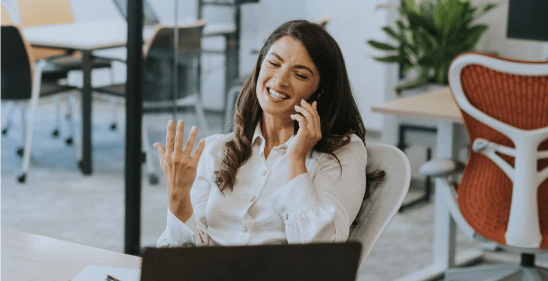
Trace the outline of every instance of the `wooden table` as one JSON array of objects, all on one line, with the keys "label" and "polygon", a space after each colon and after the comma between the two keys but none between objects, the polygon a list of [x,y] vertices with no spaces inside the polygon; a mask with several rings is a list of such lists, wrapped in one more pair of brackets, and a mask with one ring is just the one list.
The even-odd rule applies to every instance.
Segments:
[{"label": "wooden table", "polygon": [[[463,122],[462,116],[448,86],[435,91],[390,101],[372,108],[373,112],[437,120],[436,158],[457,158],[459,145],[457,134],[465,133],[463,126],[456,125]],[[442,277],[445,271],[449,268],[466,264],[476,261],[483,256],[483,252],[479,250],[462,251],[455,255],[456,241],[456,225],[449,212],[444,201],[443,192],[448,189],[442,188],[435,191],[434,235],[432,259],[431,265],[402,277],[396,280],[402,281],[419,280],[430,280]],[[447,184],[441,179],[436,179],[436,187]]]},{"label": "wooden table", "polygon": [[139,269],[141,268],[141,258],[138,257],[87,246],[74,243],[41,236],[7,229],[2,229],[1,236],[1,259],[2,263],[1,276],[3,281],[16,281],[55,280],[66,281],[73,278],[88,265],[95,265],[113,267]]},{"label": "wooden table", "polygon": [[[35,46],[66,49],[80,51],[82,55],[83,86],[82,91],[82,153],[79,165],[83,173],[87,175],[92,174],[92,132],[91,119],[92,109],[91,80],[92,60],[92,52],[98,50],[126,46],[127,40],[127,22],[123,19],[116,19],[114,20],[73,22],[69,23],[26,27],[22,30],[25,39],[29,41],[31,45]],[[230,39],[232,34],[236,32],[236,26],[229,24],[211,24],[204,27],[204,36],[214,36],[227,35],[227,46],[235,44]],[[153,36],[154,32],[154,27],[145,27],[143,31],[143,37],[145,40]],[[233,48],[227,48],[226,52],[228,55]]]}]

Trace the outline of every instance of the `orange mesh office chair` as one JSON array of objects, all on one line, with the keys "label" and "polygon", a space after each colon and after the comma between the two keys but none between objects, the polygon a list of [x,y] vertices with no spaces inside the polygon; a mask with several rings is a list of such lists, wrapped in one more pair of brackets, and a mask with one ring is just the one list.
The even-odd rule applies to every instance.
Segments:
[{"label": "orange mesh office chair", "polygon": [[[497,242],[501,247],[522,253],[521,264],[446,271],[445,280],[478,280],[495,277],[504,280],[548,280],[548,269],[534,267],[534,254],[548,248],[548,62],[531,62],[512,60],[476,52],[467,52],[456,57],[452,62],[449,73],[450,88],[462,114],[469,136],[472,149],[455,196],[450,196],[448,191],[446,198],[450,205],[451,214],[457,223],[467,234]],[[421,166],[422,174],[437,175],[443,174],[448,175],[450,171],[441,172],[436,170],[435,166],[440,167],[439,160]]]}]

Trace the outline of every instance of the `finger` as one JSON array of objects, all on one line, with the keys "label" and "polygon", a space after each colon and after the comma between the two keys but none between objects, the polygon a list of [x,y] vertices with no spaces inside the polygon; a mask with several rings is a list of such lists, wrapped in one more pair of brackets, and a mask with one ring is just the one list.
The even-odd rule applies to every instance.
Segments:
[{"label": "finger", "polygon": [[295,106],[295,110],[300,113],[305,117],[307,121],[307,125],[310,130],[314,130],[315,129],[314,127],[316,122],[315,119],[316,119],[313,113],[313,110],[310,106],[310,110],[308,107],[303,107]]},{"label": "finger", "polygon": [[316,129],[321,132],[321,121],[318,110],[317,109],[317,101],[314,101],[313,104],[313,108],[314,106],[315,113],[317,116],[316,122],[315,123]]},{"label": "finger", "polygon": [[192,160],[196,163],[198,162],[201,156],[205,146],[205,139],[202,138],[199,143],[198,146],[195,151],[193,157],[192,155]]},{"label": "finger", "polygon": [[315,101],[311,104],[310,104],[304,100],[303,99],[301,103],[303,107],[307,109],[311,112],[312,118],[307,118],[308,124],[312,130],[319,132],[317,133],[321,132],[321,128],[320,119],[319,115],[317,111],[317,102]]},{"label": "finger", "polygon": [[184,122],[183,120],[179,120],[177,124],[176,131],[175,139],[174,144],[174,150],[176,154],[180,154],[182,153],[182,149],[184,137]]},{"label": "finger", "polygon": [[306,118],[299,114],[292,114],[294,115],[290,115],[292,120],[296,120],[299,124],[299,132],[302,129],[308,130],[307,126],[307,122]]},{"label": "finger", "polygon": [[158,143],[154,143],[153,145],[158,151],[160,162],[161,165],[164,161],[165,157],[165,153],[166,149],[162,144]]},{"label": "finger", "polygon": [[173,152],[174,132],[175,125],[173,120],[169,120],[168,123],[166,138],[166,152],[167,154],[171,154]]},{"label": "finger", "polygon": [[184,151],[190,155],[194,146],[195,141],[197,133],[197,127],[193,126],[190,133],[189,137],[185,146],[185,147]]}]

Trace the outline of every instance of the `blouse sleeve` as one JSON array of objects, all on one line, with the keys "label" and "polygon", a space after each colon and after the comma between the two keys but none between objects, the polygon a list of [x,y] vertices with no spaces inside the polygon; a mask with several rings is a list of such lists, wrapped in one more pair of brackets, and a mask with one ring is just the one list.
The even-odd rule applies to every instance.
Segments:
[{"label": "blouse sleeve", "polygon": [[275,208],[284,220],[288,243],[335,242],[342,242],[348,239],[350,225],[357,215],[362,203],[365,192],[367,154],[364,144],[357,136],[353,135],[351,142],[335,152],[340,162],[328,154],[322,154],[318,158],[314,169],[298,176],[280,188],[269,197]]},{"label": "blouse sleeve", "polygon": [[227,135],[215,135],[206,138],[206,146],[198,164],[196,178],[194,183],[190,192],[193,209],[193,215],[184,223],[180,220],[168,209],[166,230],[162,233],[157,242],[157,247],[199,246],[208,245],[210,239],[207,233],[206,208],[210,193],[214,174],[213,169],[220,150],[225,146],[222,140]]}]

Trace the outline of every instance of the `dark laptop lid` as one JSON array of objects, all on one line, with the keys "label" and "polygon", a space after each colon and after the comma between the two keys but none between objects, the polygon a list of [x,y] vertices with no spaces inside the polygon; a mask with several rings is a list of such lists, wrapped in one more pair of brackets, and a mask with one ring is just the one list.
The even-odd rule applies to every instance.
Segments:
[{"label": "dark laptop lid", "polygon": [[172,280],[192,281],[197,280],[333,280],[355,280],[361,248],[361,244],[357,242],[348,242],[346,243],[278,245],[244,246],[210,247],[178,248],[147,248],[144,253],[142,264],[141,281]]}]

